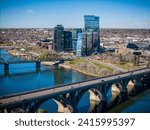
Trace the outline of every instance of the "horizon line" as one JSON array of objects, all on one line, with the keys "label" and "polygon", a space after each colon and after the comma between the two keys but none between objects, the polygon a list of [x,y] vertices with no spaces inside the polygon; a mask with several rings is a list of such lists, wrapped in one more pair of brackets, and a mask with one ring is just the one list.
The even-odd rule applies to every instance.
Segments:
[{"label": "horizon line", "polygon": [[[0,27],[0,29],[54,29],[54,26],[53,28],[49,27]],[[109,27],[111,28],[105,27],[107,28],[98,28],[101,29],[148,29],[149,31],[150,28],[137,28],[139,27],[135,28],[119,28],[115,27],[117,28]],[[65,28],[64,26],[64,29],[83,29],[85,28],[77,27],[71,27]]]}]

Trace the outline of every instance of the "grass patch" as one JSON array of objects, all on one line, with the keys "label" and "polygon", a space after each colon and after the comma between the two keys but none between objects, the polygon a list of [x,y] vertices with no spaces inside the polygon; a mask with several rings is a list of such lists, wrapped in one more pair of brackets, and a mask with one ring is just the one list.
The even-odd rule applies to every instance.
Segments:
[{"label": "grass patch", "polygon": [[92,63],[94,64],[100,68],[102,69],[102,68],[106,69],[110,72],[113,72],[113,69],[109,67],[105,66],[101,64],[96,63]]},{"label": "grass patch", "polygon": [[78,62],[76,60],[72,60],[68,63],[72,64],[76,64]]},{"label": "grass patch", "polygon": [[74,65],[78,63],[79,62],[83,62],[87,63],[87,60],[82,58],[77,58],[79,59],[74,59],[69,62],[70,64]]},{"label": "grass patch", "polygon": [[133,65],[134,64],[130,63],[118,64],[120,63],[116,64],[113,64],[121,68],[126,70],[130,70],[139,69],[141,67],[137,66],[133,66]]}]

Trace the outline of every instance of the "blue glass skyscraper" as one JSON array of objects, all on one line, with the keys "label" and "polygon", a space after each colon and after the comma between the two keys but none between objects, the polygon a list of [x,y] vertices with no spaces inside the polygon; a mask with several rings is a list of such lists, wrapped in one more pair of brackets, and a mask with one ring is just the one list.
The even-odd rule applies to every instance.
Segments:
[{"label": "blue glass skyscraper", "polygon": [[85,56],[91,55],[94,51],[95,52],[99,53],[100,51],[100,38],[99,23],[99,18],[98,16],[90,15],[85,15],[84,18],[84,23],[85,29],[83,33],[82,40],[83,38],[82,45],[83,43],[82,52],[84,53],[81,53]]},{"label": "blue glass skyscraper", "polygon": [[76,50],[76,56],[82,56],[82,33],[78,33],[78,36]]},{"label": "blue glass skyscraper", "polygon": [[81,33],[82,31],[82,29],[77,28],[79,29],[74,29],[72,32],[72,43],[73,51],[76,52],[77,44],[78,37],[78,33]]},{"label": "blue glass skyscraper", "polygon": [[90,30],[94,31],[95,30],[99,30],[99,17],[98,16],[90,15],[85,15],[84,18],[84,22],[85,30]]}]

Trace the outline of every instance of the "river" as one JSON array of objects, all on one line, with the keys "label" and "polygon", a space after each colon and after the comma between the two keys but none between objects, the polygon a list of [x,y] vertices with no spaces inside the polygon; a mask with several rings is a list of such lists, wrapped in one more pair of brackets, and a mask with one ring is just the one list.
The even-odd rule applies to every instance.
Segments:
[{"label": "river", "polygon": [[150,89],[146,90],[133,97],[130,97],[128,100],[113,108],[108,111],[110,113],[150,113]]},{"label": "river", "polygon": [[[0,64],[0,97],[17,93],[29,91],[34,90],[39,90],[37,89],[52,87],[57,85],[71,83],[85,80],[93,78],[92,76],[86,75],[73,70],[68,70],[61,68],[60,68],[53,66],[47,66],[41,65],[40,71],[36,71],[35,63],[23,63],[21,64],[10,64],[9,67],[9,75],[5,75],[4,72],[4,65]],[[145,94],[136,100],[135,100],[128,104],[123,106],[123,109],[121,106],[121,109],[119,108],[122,104],[112,109],[115,109],[115,111],[109,111],[112,112],[150,112],[150,91]],[[87,91],[81,99],[77,107],[77,112],[88,112],[89,107],[90,105],[89,98],[89,94]],[[43,109],[47,112],[57,112],[58,106],[55,101],[50,99],[42,103],[40,107],[36,109]],[[9,53],[5,50],[0,50],[0,58],[2,58],[6,61],[10,59],[12,56],[8,54]],[[5,56],[2,55],[5,54]]]},{"label": "river", "polygon": [[[4,96],[17,93],[19,92],[23,92],[33,90],[44,88],[52,87],[57,85],[71,83],[85,80],[93,78],[92,76],[86,75],[73,70],[68,70],[61,68],[60,68],[53,66],[47,66],[41,65],[40,71],[38,72],[36,72],[36,70],[35,63],[22,63],[20,64],[10,64],[9,67],[9,75],[4,76],[4,65],[0,65],[0,96]],[[0,54],[7,54],[7,51],[3,50],[2,49]],[[5,60],[7,59],[8,61],[8,57],[10,57],[9,53],[5,58]]]},{"label": "river", "polygon": [[[4,72],[4,65],[0,64],[0,97],[6,96],[17,93],[29,91],[33,90],[37,90],[43,88],[47,88],[57,86],[57,85],[70,83],[82,81],[94,78],[93,76],[86,75],[76,71],[72,70],[68,70],[61,68],[53,66],[47,66],[41,65],[40,69],[41,70],[37,72],[36,70],[35,63],[22,63],[20,64],[10,64],[9,67],[9,75],[5,75]],[[88,110],[89,105],[88,94],[85,94],[84,99],[79,102],[80,112],[84,112]],[[5,50],[0,49],[0,58],[4,60],[4,61],[8,61],[12,56]],[[57,105],[51,100],[50,100],[41,105],[41,107],[42,105],[45,109],[51,107],[49,106],[56,108]],[[53,109],[50,111],[50,109],[46,111],[50,112],[56,112],[56,109]],[[85,104],[84,106],[82,105]]]}]

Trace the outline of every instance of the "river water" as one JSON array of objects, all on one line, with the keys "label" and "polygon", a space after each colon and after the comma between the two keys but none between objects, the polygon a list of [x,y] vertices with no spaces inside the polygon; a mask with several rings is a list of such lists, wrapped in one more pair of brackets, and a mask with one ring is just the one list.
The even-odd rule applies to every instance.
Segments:
[{"label": "river water", "polygon": [[[7,75],[5,75],[4,69],[4,65],[0,64],[0,97],[2,97],[8,95],[19,93],[21,92],[25,92],[33,90],[37,90],[39,89],[52,87],[57,85],[70,83],[82,81],[94,78],[93,76],[86,75],[73,70],[65,70],[67,69],[60,68],[53,66],[47,66],[41,65],[40,71],[37,72],[36,70],[35,63],[23,63],[19,64],[10,64],[9,67],[9,74]],[[88,109],[89,103],[88,96],[85,96],[79,103],[80,110],[78,111],[82,112],[86,112]],[[8,61],[12,56],[5,50],[0,49],[0,58],[4,60],[4,61]],[[53,107],[56,108],[56,104],[51,100],[50,100],[41,105],[45,108]],[[50,112],[54,112],[57,110],[55,109],[49,110],[51,109],[49,109],[46,111]],[[82,105],[85,104],[84,106]],[[86,99],[86,103],[85,101]]]},{"label": "river water", "polygon": [[145,93],[144,94],[140,99],[139,99],[135,101],[131,104],[122,110],[121,112],[126,113],[150,113],[150,91],[149,91]]},{"label": "river water", "polygon": [[[36,70],[35,63],[22,63],[20,64],[10,64],[9,67],[9,75],[4,75],[4,65],[0,65],[0,96],[4,96],[17,93],[19,92],[23,92],[33,90],[44,88],[52,87],[57,85],[71,83],[85,80],[93,78],[92,76],[86,75],[73,70],[68,70],[61,68],[60,68],[53,66],[47,66],[41,65],[40,71],[38,72],[36,72]],[[1,50],[1,52],[0,54],[6,54],[8,53],[4,50]],[[8,56],[3,58],[8,59],[9,56],[10,58],[10,55],[6,55]]]},{"label": "river water", "polygon": [[[36,71],[35,63],[23,63],[21,64],[10,64],[9,67],[9,74],[5,76],[4,69],[4,65],[0,65],[0,97],[17,93],[40,89],[45,88],[52,87],[57,85],[71,83],[85,80],[93,78],[92,76],[86,75],[73,70],[68,70],[61,68],[60,68],[53,66],[47,66],[41,65],[40,71]],[[129,105],[121,111],[118,112],[150,112],[150,92],[148,93],[147,93],[142,97],[138,100]],[[90,106],[89,97],[89,93],[87,92],[81,99],[77,107],[77,111],[80,112],[88,112],[89,106]],[[39,108],[39,109],[43,109],[47,111],[48,112],[57,112],[58,106],[53,100],[50,100],[43,102]],[[11,59],[12,56],[8,54],[9,53],[5,50],[0,50],[0,58],[7,61],[7,60]]]}]

